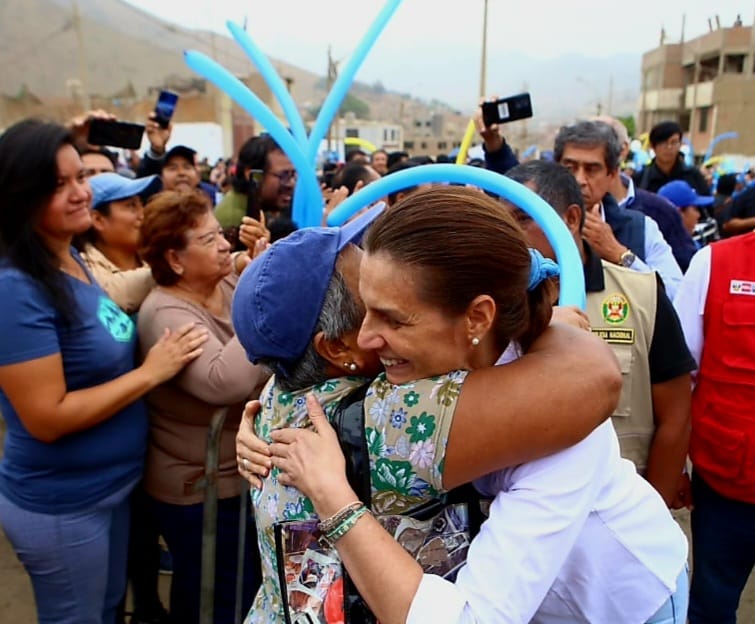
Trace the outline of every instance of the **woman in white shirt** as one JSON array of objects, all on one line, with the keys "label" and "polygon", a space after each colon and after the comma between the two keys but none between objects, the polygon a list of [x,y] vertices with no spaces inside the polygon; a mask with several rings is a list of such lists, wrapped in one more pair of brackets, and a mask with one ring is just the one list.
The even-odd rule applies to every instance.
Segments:
[{"label": "woman in white shirt", "polygon": [[[317,433],[296,428],[273,432],[272,462],[284,473],[277,478],[309,495],[321,520],[338,517],[338,530],[330,535],[356,587],[383,624],[410,622],[497,622],[683,623],[686,616],[686,540],[656,492],[620,456],[613,425],[605,423],[579,444],[552,456],[489,475],[476,483],[482,493],[495,496],[488,519],[471,545],[466,563],[454,584],[423,572],[415,560],[400,547],[370,514],[362,511],[344,473],[344,460],[335,434],[312,397],[307,400]],[[453,297],[455,310],[433,297],[438,283],[451,290],[458,273],[469,269],[463,257],[480,256],[480,248],[462,242],[475,240],[476,228],[490,228],[510,217],[492,200],[468,190],[438,187],[415,195],[377,220],[367,235],[360,273],[360,293],[367,311],[359,338],[360,347],[374,349],[384,364],[389,382],[400,384],[457,369],[494,365],[503,347],[495,335],[500,322],[509,321],[513,310],[527,300],[543,277],[536,258],[522,284],[521,301],[508,303],[495,298],[495,272],[492,268],[482,290]],[[528,254],[523,238],[503,242]]]}]

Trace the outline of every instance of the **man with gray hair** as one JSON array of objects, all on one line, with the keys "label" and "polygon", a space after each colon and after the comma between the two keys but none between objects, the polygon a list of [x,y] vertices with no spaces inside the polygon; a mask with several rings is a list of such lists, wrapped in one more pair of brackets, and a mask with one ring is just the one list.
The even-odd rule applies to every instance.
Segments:
[{"label": "man with gray hair", "polygon": [[[613,182],[609,190],[617,202],[620,208],[627,208],[639,211],[656,222],[664,238],[671,247],[673,254],[683,273],[686,270],[692,257],[697,252],[697,246],[683,224],[679,210],[665,198],[636,186],[630,176],[620,173]],[[621,147],[620,162],[624,162],[629,154],[630,142],[627,130],[623,123],[614,117],[608,116],[600,116],[592,120],[602,122],[612,127],[618,136]]]},{"label": "man with gray hair", "polygon": [[654,270],[661,276],[669,296],[673,297],[682,275],[671,249],[654,221],[638,212],[620,209],[615,198],[609,192],[619,174],[621,146],[615,131],[605,123],[593,121],[580,121],[573,125],[561,127],[555,141],[554,152],[555,160],[566,167],[575,177],[579,184],[587,213],[583,232],[583,236],[602,259],[614,264],[642,272]]}]

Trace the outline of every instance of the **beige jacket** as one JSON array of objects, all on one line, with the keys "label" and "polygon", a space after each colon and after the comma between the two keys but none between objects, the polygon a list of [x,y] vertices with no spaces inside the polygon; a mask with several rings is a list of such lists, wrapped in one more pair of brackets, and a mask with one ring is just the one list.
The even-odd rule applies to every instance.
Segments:
[{"label": "beige jacket", "polygon": [[128,314],[136,312],[146,297],[155,285],[150,269],[145,263],[143,267],[131,270],[122,270],[109,260],[101,251],[91,244],[87,244],[81,255],[91,273],[97,282],[117,305]]}]

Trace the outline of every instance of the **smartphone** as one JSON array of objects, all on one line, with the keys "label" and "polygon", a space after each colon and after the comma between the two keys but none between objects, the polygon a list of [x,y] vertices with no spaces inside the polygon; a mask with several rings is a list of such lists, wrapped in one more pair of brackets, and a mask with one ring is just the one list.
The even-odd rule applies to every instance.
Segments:
[{"label": "smartphone", "polygon": [[533,113],[530,96],[529,92],[499,99],[493,102],[486,102],[481,105],[483,120],[485,126],[510,122],[532,117]]},{"label": "smartphone", "polygon": [[140,149],[145,126],[140,124],[100,119],[95,118],[90,121],[87,142],[92,145],[98,145],[125,148],[128,149]]},{"label": "smartphone", "polygon": [[167,128],[173,115],[179,97],[176,93],[166,90],[162,90],[159,94],[154,110],[157,123],[163,128]]}]

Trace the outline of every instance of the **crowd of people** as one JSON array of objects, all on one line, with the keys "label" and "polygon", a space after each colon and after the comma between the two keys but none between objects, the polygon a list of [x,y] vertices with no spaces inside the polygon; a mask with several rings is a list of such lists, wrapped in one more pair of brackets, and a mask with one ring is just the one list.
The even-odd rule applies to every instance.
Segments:
[{"label": "crowd of people", "polygon": [[[39,622],[110,624],[191,624],[200,620],[204,490],[210,481],[218,493],[213,622],[230,624],[239,608],[249,622],[361,622],[351,601],[379,622],[588,622],[702,624],[735,622],[739,597],[755,562],[752,540],[755,469],[752,457],[755,350],[755,174],[716,174],[687,165],[681,151],[683,131],[674,121],[658,123],[648,135],[654,156],[640,171],[631,169],[631,140],[624,125],[610,116],[578,121],[559,129],[548,157],[520,162],[499,128],[474,115],[485,158],[471,163],[507,177],[543,198],[571,235],[584,267],[586,310],[557,307],[559,270],[553,245],[526,209],[483,189],[431,183],[396,190],[338,229],[325,224],[339,203],[382,177],[449,158],[352,150],[343,162],[322,165],[322,226],[299,228],[291,214],[298,170],[270,135],[250,137],[232,159],[208,163],[191,146],[171,145],[171,126],[147,120],[148,151],[126,155],[86,143],[89,122],[108,113],[94,110],[65,126],[30,118],[0,134],[0,283],[8,296],[0,316],[0,410],[7,427],[0,469],[0,524],[32,581]],[[387,518],[414,519],[418,509],[447,504],[461,491],[468,520],[453,577],[432,573],[450,552],[436,549],[431,565],[388,530]],[[225,410],[216,477],[205,473],[208,426],[218,410]],[[316,537],[293,559],[283,556],[291,523],[307,523]],[[173,560],[169,604],[162,604],[157,588],[162,542]],[[692,509],[692,574],[688,579],[688,543],[669,510]],[[351,428],[361,452],[350,456],[339,422],[352,403],[360,419]],[[252,485],[250,513],[241,514],[244,478]]]}]

